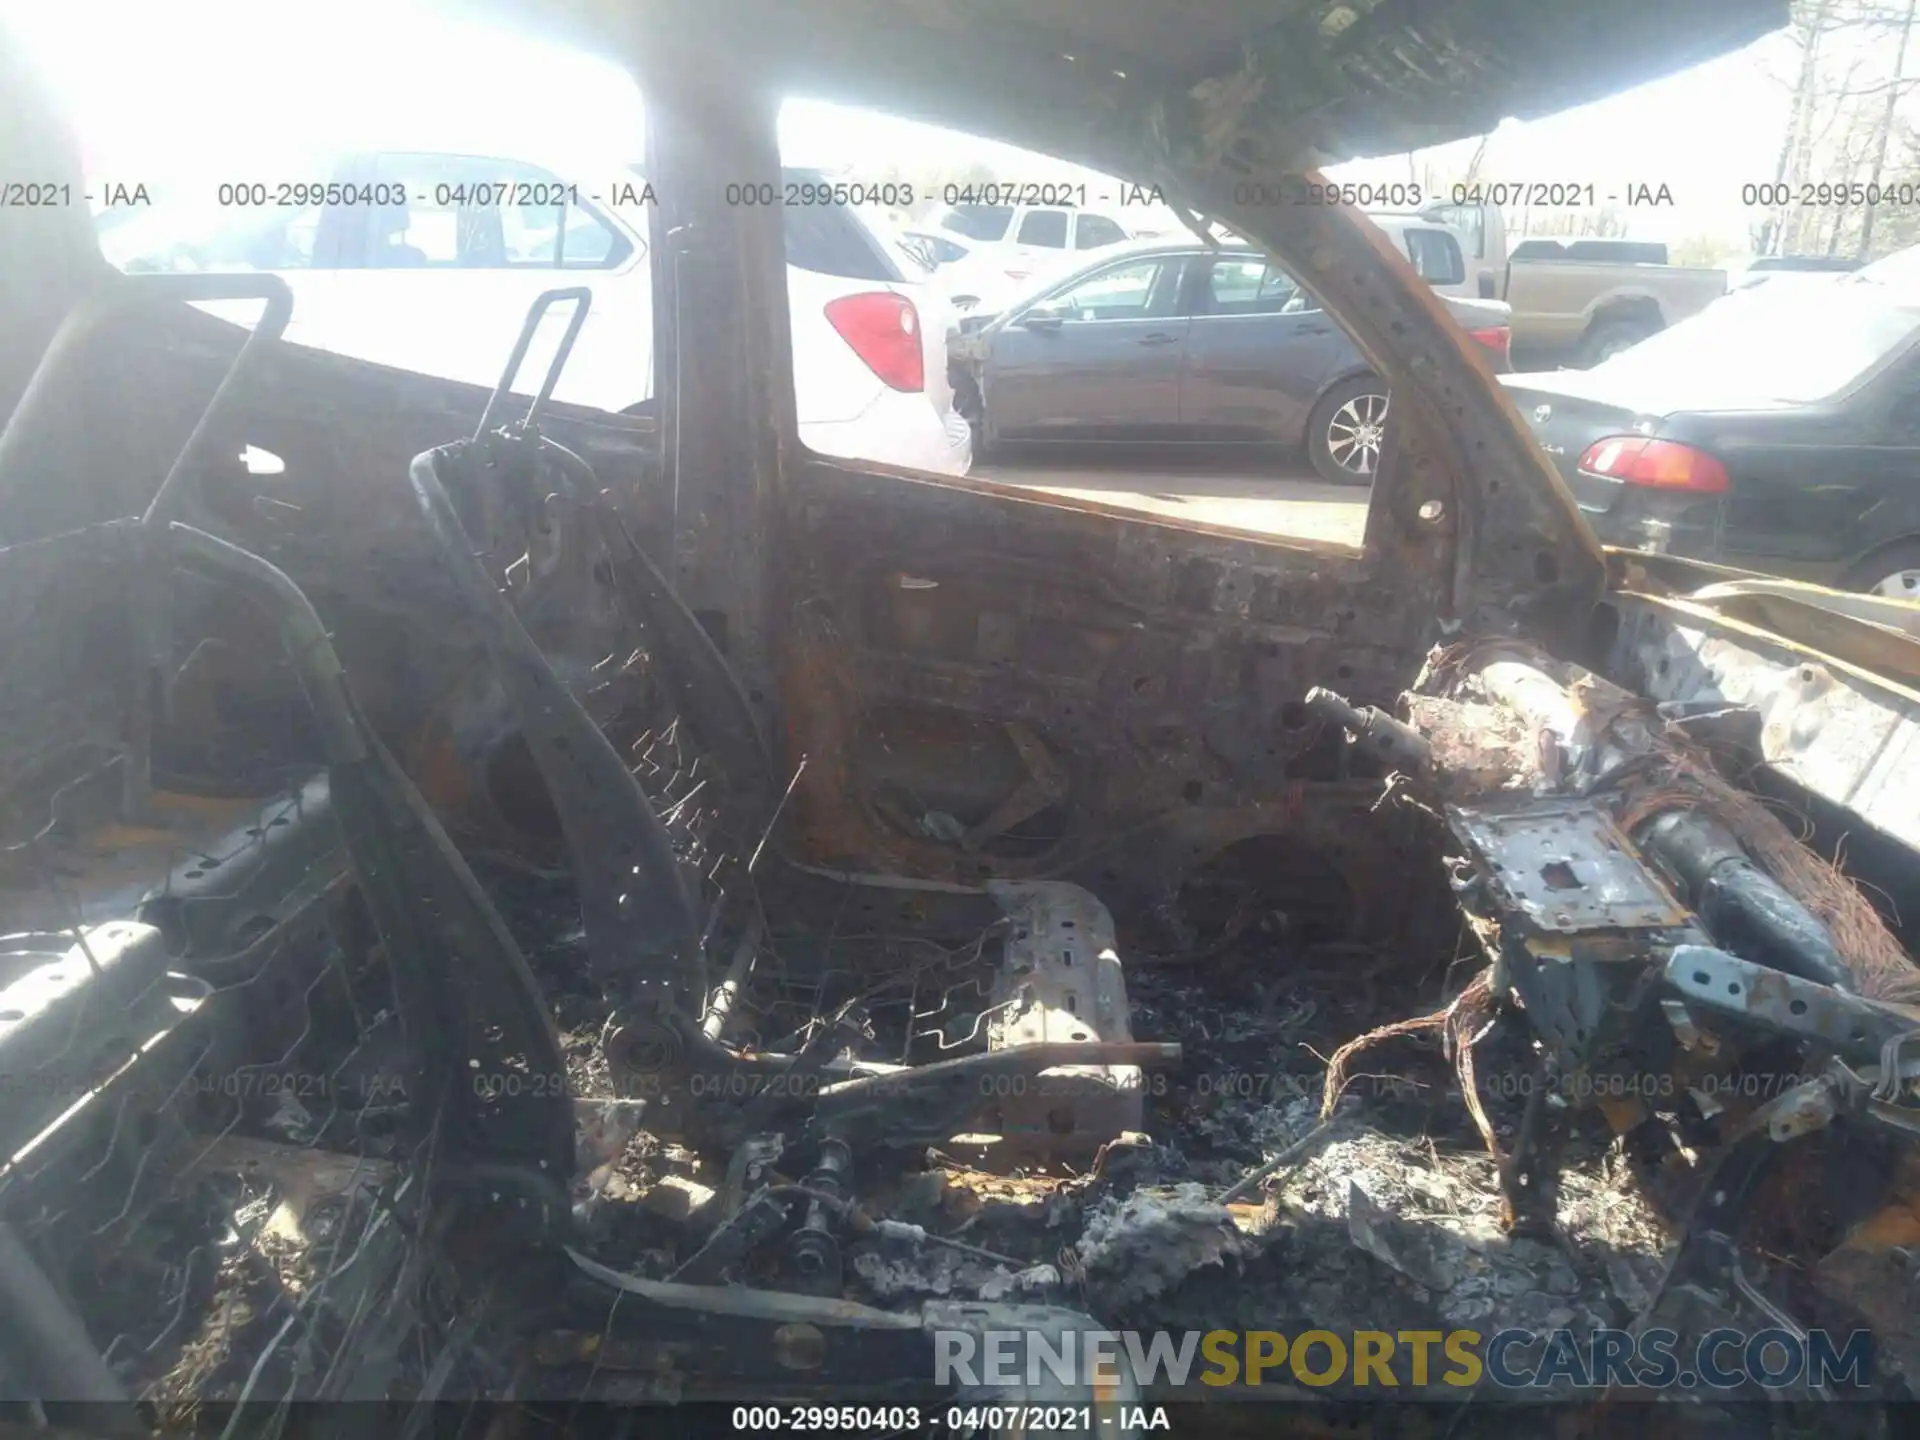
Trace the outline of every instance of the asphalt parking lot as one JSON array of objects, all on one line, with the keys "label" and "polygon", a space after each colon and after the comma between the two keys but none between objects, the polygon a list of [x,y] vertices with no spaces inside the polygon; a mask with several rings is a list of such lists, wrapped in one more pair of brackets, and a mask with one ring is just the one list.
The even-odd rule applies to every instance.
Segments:
[{"label": "asphalt parking lot", "polygon": [[1330,485],[1320,479],[1303,460],[1101,452],[1093,455],[1025,456],[974,468],[973,476],[1065,497],[1122,506],[1160,515],[1255,532],[1360,546],[1363,536],[1369,491],[1365,488]]}]

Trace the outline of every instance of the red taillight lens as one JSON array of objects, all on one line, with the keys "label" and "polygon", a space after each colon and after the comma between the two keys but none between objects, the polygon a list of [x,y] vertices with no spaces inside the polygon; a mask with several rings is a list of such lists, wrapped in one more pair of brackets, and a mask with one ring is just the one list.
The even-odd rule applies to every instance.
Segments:
[{"label": "red taillight lens", "polygon": [[1469,331],[1470,337],[1490,350],[1502,367],[1510,363],[1510,342],[1511,332],[1509,327],[1501,326],[1476,329]]},{"label": "red taillight lens", "polygon": [[885,291],[839,297],[823,307],[827,319],[854,351],[886,385],[897,390],[915,392],[925,389],[925,370],[919,316],[911,300]]},{"label": "red taillight lens", "polygon": [[1581,456],[1577,466],[1582,471],[1639,486],[1699,493],[1724,493],[1730,489],[1728,473],[1716,457],[1681,443],[1630,435],[1616,435],[1595,442]]}]

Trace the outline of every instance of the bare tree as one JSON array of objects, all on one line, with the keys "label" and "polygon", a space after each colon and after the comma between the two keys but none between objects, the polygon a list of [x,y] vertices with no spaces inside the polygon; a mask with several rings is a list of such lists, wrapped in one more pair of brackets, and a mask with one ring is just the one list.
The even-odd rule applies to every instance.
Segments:
[{"label": "bare tree", "polygon": [[1480,136],[1475,149],[1468,163],[1463,180],[1464,184],[1471,186],[1477,182],[1487,153],[1491,136],[1490,132]]},{"label": "bare tree", "polygon": [[1722,235],[1710,232],[1702,232],[1686,236],[1670,247],[1669,261],[1673,265],[1709,269],[1722,268],[1738,254],[1739,246]]},{"label": "bare tree", "polygon": [[[1791,27],[1798,37],[1801,49],[1789,123],[1777,155],[1774,179],[1776,186],[1793,183],[1795,176],[1805,173],[1806,153],[1814,120],[1816,97],[1819,88],[1821,48],[1833,16],[1836,0],[1811,0],[1810,4],[1796,3],[1791,10]],[[1781,205],[1761,227],[1755,250],[1762,254],[1778,254],[1790,212]]]},{"label": "bare tree", "polygon": [[[1788,116],[1775,161],[1776,201],[1753,228],[1754,250],[1760,254],[1814,253],[1867,255],[1884,236],[1891,211],[1854,204],[1848,186],[1882,186],[1907,152],[1896,144],[1899,103],[1919,81],[1906,75],[1916,0],[1793,0],[1791,30],[1797,45]],[[1839,187],[1831,197],[1823,186]]]},{"label": "bare tree", "polygon": [[[1874,147],[1868,182],[1870,194],[1878,190],[1885,176],[1893,136],[1898,102],[1903,92],[1906,62],[1920,0],[1907,0],[1904,16],[1900,25],[1891,82],[1887,87]],[[1871,252],[1877,206],[1870,204],[1863,215],[1855,255],[1864,260]]]},{"label": "bare tree", "polygon": [[1581,213],[1579,234],[1595,238],[1623,238],[1627,228],[1625,216],[1618,206],[1605,205]]}]

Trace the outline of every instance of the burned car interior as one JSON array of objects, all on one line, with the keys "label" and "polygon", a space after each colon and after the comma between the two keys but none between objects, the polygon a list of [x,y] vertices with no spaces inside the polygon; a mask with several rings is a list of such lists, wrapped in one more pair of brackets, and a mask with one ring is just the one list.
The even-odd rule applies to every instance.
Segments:
[{"label": "burned car interior", "polygon": [[[414,1434],[462,1423],[434,1400],[513,1401],[500,1433],[581,1400],[935,1397],[928,1347],[935,1330],[1304,1327],[1395,1313],[1451,1329],[1522,1315],[1544,1324],[1871,1328],[1879,1398],[1905,1398],[1920,1358],[1908,1321],[1919,1244],[1920,642],[1897,603],[1748,588],[1711,566],[1602,551],[1472,347],[1379,236],[1337,207],[1235,211],[1232,183],[1464,134],[1678,68],[1783,23],[1773,0],[1622,1],[1604,34],[1581,4],[1023,3],[662,3],[521,8],[517,20],[629,59],[648,91],[661,405],[613,417],[548,399],[591,296],[543,294],[492,393],[285,344],[290,295],[274,276],[121,276],[82,226],[0,211],[0,622],[6,960],[0,974],[0,1406],[91,1431],[279,1431],[285,1399],[378,1401]],[[1277,540],[806,454],[795,439],[777,214],[723,204],[724,181],[777,172],[772,98],[798,90],[854,96],[1149,181],[1288,261],[1395,385],[1397,415],[1361,549]],[[29,171],[79,176],[72,134],[17,55],[1,55],[0,138]],[[540,323],[570,327],[547,374],[517,373]],[[189,302],[257,301],[245,333]],[[1370,1430],[1437,1424],[1375,1407]]]}]

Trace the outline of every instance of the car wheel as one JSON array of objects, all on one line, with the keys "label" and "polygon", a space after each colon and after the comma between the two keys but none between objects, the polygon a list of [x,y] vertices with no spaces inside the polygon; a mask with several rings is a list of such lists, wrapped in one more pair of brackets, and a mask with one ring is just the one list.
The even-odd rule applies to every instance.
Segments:
[{"label": "car wheel", "polygon": [[963,367],[956,365],[949,368],[949,380],[955,410],[977,428],[984,418],[984,401],[979,384],[972,372]]},{"label": "car wheel", "polygon": [[983,395],[978,381],[971,372],[961,368],[957,368],[950,372],[950,382],[953,390],[955,411],[968,423],[972,433],[972,457],[975,464],[987,463],[997,447],[987,420]]},{"label": "car wheel", "polygon": [[1658,331],[1659,325],[1647,320],[1616,320],[1599,322],[1588,331],[1581,345],[1580,356],[1582,368],[1591,367],[1637,344]]},{"label": "car wheel", "polygon": [[1890,548],[1859,563],[1849,574],[1843,588],[1892,598],[1920,601],[1920,542],[1907,542]]},{"label": "car wheel", "polygon": [[1339,384],[1322,397],[1313,412],[1308,425],[1308,453],[1314,467],[1323,479],[1336,484],[1370,484],[1379,469],[1389,398],[1385,384],[1373,376],[1362,376]]}]

